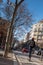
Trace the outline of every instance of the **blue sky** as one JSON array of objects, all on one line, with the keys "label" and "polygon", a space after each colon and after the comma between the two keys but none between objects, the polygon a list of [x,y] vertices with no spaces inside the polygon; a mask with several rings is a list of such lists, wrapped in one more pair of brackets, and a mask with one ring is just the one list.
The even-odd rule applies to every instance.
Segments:
[{"label": "blue sky", "polygon": [[[32,15],[33,19],[34,19],[34,23],[36,23],[41,20],[43,19],[43,0],[24,0],[24,2],[25,2],[27,7]],[[13,2],[16,0],[11,0]],[[18,1],[19,1],[20,0],[18,0]]]},{"label": "blue sky", "polygon": [[35,19],[35,23],[36,22],[42,19],[43,19],[43,0],[25,0],[27,4],[28,9],[29,9],[33,16],[33,19]]},{"label": "blue sky", "polygon": [[[43,0],[24,0],[27,5],[27,7],[32,15],[33,15],[33,20],[34,18],[35,22],[37,22],[42,19],[43,19]],[[9,0],[13,2],[16,0]],[[3,0],[4,2],[8,0]]]}]

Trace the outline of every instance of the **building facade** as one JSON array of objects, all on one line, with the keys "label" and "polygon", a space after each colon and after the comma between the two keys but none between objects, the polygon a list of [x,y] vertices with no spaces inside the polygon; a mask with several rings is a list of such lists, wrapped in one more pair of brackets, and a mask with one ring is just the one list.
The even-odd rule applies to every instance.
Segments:
[{"label": "building facade", "polygon": [[42,20],[36,24],[33,25],[30,33],[30,38],[34,37],[35,40],[37,44],[37,45],[41,46],[39,45],[43,46],[43,20]]},{"label": "building facade", "polygon": [[6,41],[7,34],[9,25],[9,22],[7,20],[0,18],[0,48],[4,46]]}]

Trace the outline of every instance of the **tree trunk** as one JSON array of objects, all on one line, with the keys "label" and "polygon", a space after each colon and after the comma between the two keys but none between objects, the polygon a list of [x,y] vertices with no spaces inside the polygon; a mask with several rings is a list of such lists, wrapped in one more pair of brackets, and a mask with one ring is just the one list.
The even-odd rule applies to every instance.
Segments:
[{"label": "tree trunk", "polygon": [[11,22],[9,29],[9,30],[6,43],[5,52],[4,56],[7,57],[9,50],[9,40],[11,37],[11,33],[14,21],[14,19],[16,15],[17,10],[18,8],[24,0],[21,0],[17,5],[17,0],[16,1],[16,3],[14,11]]},{"label": "tree trunk", "polygon": [[7,57],[9,49],[9,27],[8,29],[6,39],[5,48],[5,52],[4,57]]}]

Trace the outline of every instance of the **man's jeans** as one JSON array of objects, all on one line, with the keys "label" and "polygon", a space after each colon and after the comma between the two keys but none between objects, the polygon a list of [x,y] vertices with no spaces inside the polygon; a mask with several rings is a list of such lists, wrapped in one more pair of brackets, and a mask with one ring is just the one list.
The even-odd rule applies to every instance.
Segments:
[{"label": "man's jeans", "polygon": [[32,52],[32,48],[30,46],[29,53],[29,58],[31,58]]}]

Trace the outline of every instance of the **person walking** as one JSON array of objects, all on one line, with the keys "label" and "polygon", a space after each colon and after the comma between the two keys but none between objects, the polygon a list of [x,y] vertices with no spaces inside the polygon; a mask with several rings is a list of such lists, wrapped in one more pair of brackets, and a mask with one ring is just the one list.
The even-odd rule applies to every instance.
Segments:
[{"label": "person walking", "polygon": [[33,48],[35,48],[35,42],[33,37],[29,42],[29,61],[31,61],[31,59]]}]

